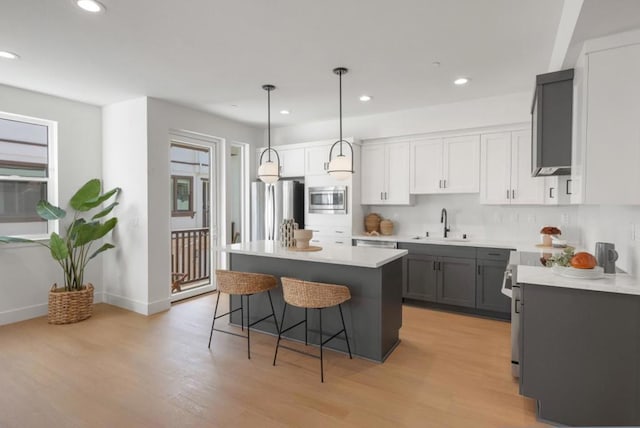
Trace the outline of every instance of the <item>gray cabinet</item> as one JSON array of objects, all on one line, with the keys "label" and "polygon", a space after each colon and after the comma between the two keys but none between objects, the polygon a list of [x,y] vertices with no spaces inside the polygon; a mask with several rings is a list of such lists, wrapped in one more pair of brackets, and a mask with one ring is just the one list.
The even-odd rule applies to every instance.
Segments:
[{"label": "gray cabinet", "polygon": [[474,259],[447,257],[440,257],[438,264],[438,274],[437,301],[440,303],[475,308],[476,278],[475,272],[476,268],[476,260]]},{"label": "gray cabinet", "polygon": [[464,246],[400,243],[398,247],[410,251],[404,262],[404,274],[403,297],[428,302],[459,307],[464,311],[499,317],[508,319],[510,312],[510,300],[501,293],[502,280],[511,249],[477,248]]},{"label": "gray cabinet", "polygon": [[507,313],[510,312],[510,299],[501,293],[501,288],[505,270],[507,265],[507,261],[501,261],[478,259],[477,264],[477,274],[475,302],[478,309],[483,309]]},{"label": "gray cabinet", "polygon": [[520,393],[538,400],[538,416],[542,419],[569,426],[640,426],[640,391],[638,387],[640,379],[640,296],[527,284],[521,284],[522,294],[521,324]]},{"label": "gray cabinet", "polygon": [[405,284],[403,296],[409,298],[418,299],[428,301],[435,302],[437,298],[437,284],[438,274],[436,257],[427,255],[423,255],[409,254],[405,259]]}]

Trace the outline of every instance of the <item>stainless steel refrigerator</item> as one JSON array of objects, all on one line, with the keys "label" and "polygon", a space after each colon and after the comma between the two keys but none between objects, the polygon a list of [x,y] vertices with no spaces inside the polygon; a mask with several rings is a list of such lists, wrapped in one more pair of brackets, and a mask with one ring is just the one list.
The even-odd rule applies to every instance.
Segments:
[{"label": "stainless steel refrigerator", "polygon": [[279,227],[284,219],[294,219],[301,229],[304,228],[304,184],[297,181],[287,180],[281,180],[273,184],[269,185],[260,181],[252,182],[251,187],[251,240],[280,240]]}]

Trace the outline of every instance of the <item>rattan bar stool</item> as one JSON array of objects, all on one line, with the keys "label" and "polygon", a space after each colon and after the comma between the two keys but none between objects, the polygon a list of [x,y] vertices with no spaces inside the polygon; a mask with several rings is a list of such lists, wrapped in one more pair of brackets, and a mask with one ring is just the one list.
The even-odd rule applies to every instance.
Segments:
[{"label": "rattan bar stool", "polygon": [[[278,337],[277,344],[274,356],[273,365],[275,366],[278,353],[280,347],[320,359],[321,377],[321,382],[324,382],[323,353],[323,346],[343,332],[345,339],[350,359],[352,359],[350,347],[343,315],[341,304],[345,302],[351,298],[350,291],[346,286],[305,281],[297,279],[283,277],[281,279],[284,299],[285,303],[280,324],[281,328]],[[319,314],[320,340],[320,354],[319,356],[292,348],[280,344],[282,334],[302,324],[305,324],[305,345],[308,345],[307,322],[307,313],[308,309],[317,309]],[[323,341],[322,316],[322,310],[334,306],[338,307],[342,324],[342,329],[327,339]],[[305,319],[285,329],[284,323],[287,305],[291,305],[305,309]]]},{"label": "rattan bar stool", "polygon": [[[276,326],[276,330],[280,333],[280,331],[275,313],[270,291],[277,287],[277,280],[274,276],[270,275],[222,270],[216,270],[216,276],[218,292],[213,318],[208,347],[211,348],[211,343],[213,331],[222,332],[247,339],[247,354],[249,359],[251,358],[250,349],[250,327],[271,317],[273,317]],[[233,332],[217,329],[215,327],[215,321],[220,318],[224,317],[240,310],[241,322],[241,327],[244,332],[244,315],[243,296],[246,296],[247,314],[247,336]],[[267,292],[271,309],[271,314],[265,316],[253,322],[250,322],[250,296],[265,291]],[[217,315],[217,311],[220,297],[220,293],[240,296],[240,307],[232,310],[224,314]]]}]

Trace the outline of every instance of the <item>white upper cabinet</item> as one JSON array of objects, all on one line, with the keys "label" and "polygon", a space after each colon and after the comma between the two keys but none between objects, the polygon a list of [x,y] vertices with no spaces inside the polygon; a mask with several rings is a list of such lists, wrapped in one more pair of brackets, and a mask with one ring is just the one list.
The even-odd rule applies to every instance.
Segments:
[{"label": "white upper cabinet", "polygon": [[297,148],[295,149],[279,149],[278,152],[280,157],[281,167],[281,177],[303,177],[305,174],[305,148]]},{"label": "white upper cabinet", "polygon": [[410,183],[410,192],[416,194],[421,194],[438,193],[441,191],[443,171],[443,147],[441,138],[436,138],[412,142],[411,146]]},{"label": "white upper cabinet", "polygon": [[309,176],[314,175],[326,175],[328,170],[329,158],[329,152],[331,145],[311,147],[305,149],[305,160],[306,164],[305,169],[305,175]]},{"label": "white upper cabinet", "polygon": [[482,204],[544,204],[545,179],[531,177],[531,135],[529,130],[522,131],[508,132],[482,135],[481,146],[480,199]]},{"label": "white upper cabinet", "polygon": [[511,132],[512,161],[511,182],[511,204],[544,204],[544,193],[545,185],[543,177],[532,177],[532,142],[530,130]]},{"label": "white upper cabinet", "polygon": [[414,194],[459,193],[474,193],[479,191],[480,144],[478,135],[456,137],[439,138],[420,140],[411,143],[410,182],[411,186],[410,191]]},{"label": "white upper cabinet", "polygon": [[640,181],[640,97],[640,32],[617,35],[585,43],[585,53],[577,64],[574,85],[578,127],[573,143],[574,153],[572,171],[574,190],[572,203],[640,205],[640,192],[637,188]]},{"label": "white upper cabinet", "polygon": [[361,176],[362,180],[361,186],[362,204],[369,205],[408,205],[412,203],[409,191],[409,173],[410,147],[410,143],[367,144],[362,147],[361,164],[362,172]]},{"label": "white upper cabinet", "polygon": [[444,193],[475,193],[479,192],[480,147],[480,136],[477,135],[448,138],[443,139],[443,189]]}]

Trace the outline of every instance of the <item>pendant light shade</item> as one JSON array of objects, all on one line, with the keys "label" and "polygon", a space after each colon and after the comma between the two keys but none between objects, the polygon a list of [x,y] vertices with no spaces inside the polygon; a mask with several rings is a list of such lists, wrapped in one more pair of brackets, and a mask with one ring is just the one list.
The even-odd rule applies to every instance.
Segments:
[{"label": "pendant light shade", "polygon": [[[328,173],[333,177],[340,180],[345,180],[351,177],[354,172],[353,169],[353,147],[349,142],[343,139],[342,126],[342,75],[347,73],[349,69],[342,67],[338,67],[332,71],[339,76],[339,119],[340,129],[339,140],[334,143],[331,147],[329,155],[329,164]],[[350,156],[346,156],[343,150],[343,145],[347,146],[350,152]],[[335,157],[333,153],[337,146],[339,149],[337,154]]]},{"label": "pendant light shade", "polygon": [[[270,92],[275,89],[275,85],[266,84],[261,87],[267,91],[268,111],[268,148],[264,150],[261,154],[259,161],[258,174],[258,178],[268,184],[276,183],[280,178],[280,160],[278,152],[274,149],[271,148],[270,129]],[[272,161],[272,153],[276,157]],[[266,160],[264,159],[266,154]]]}]

